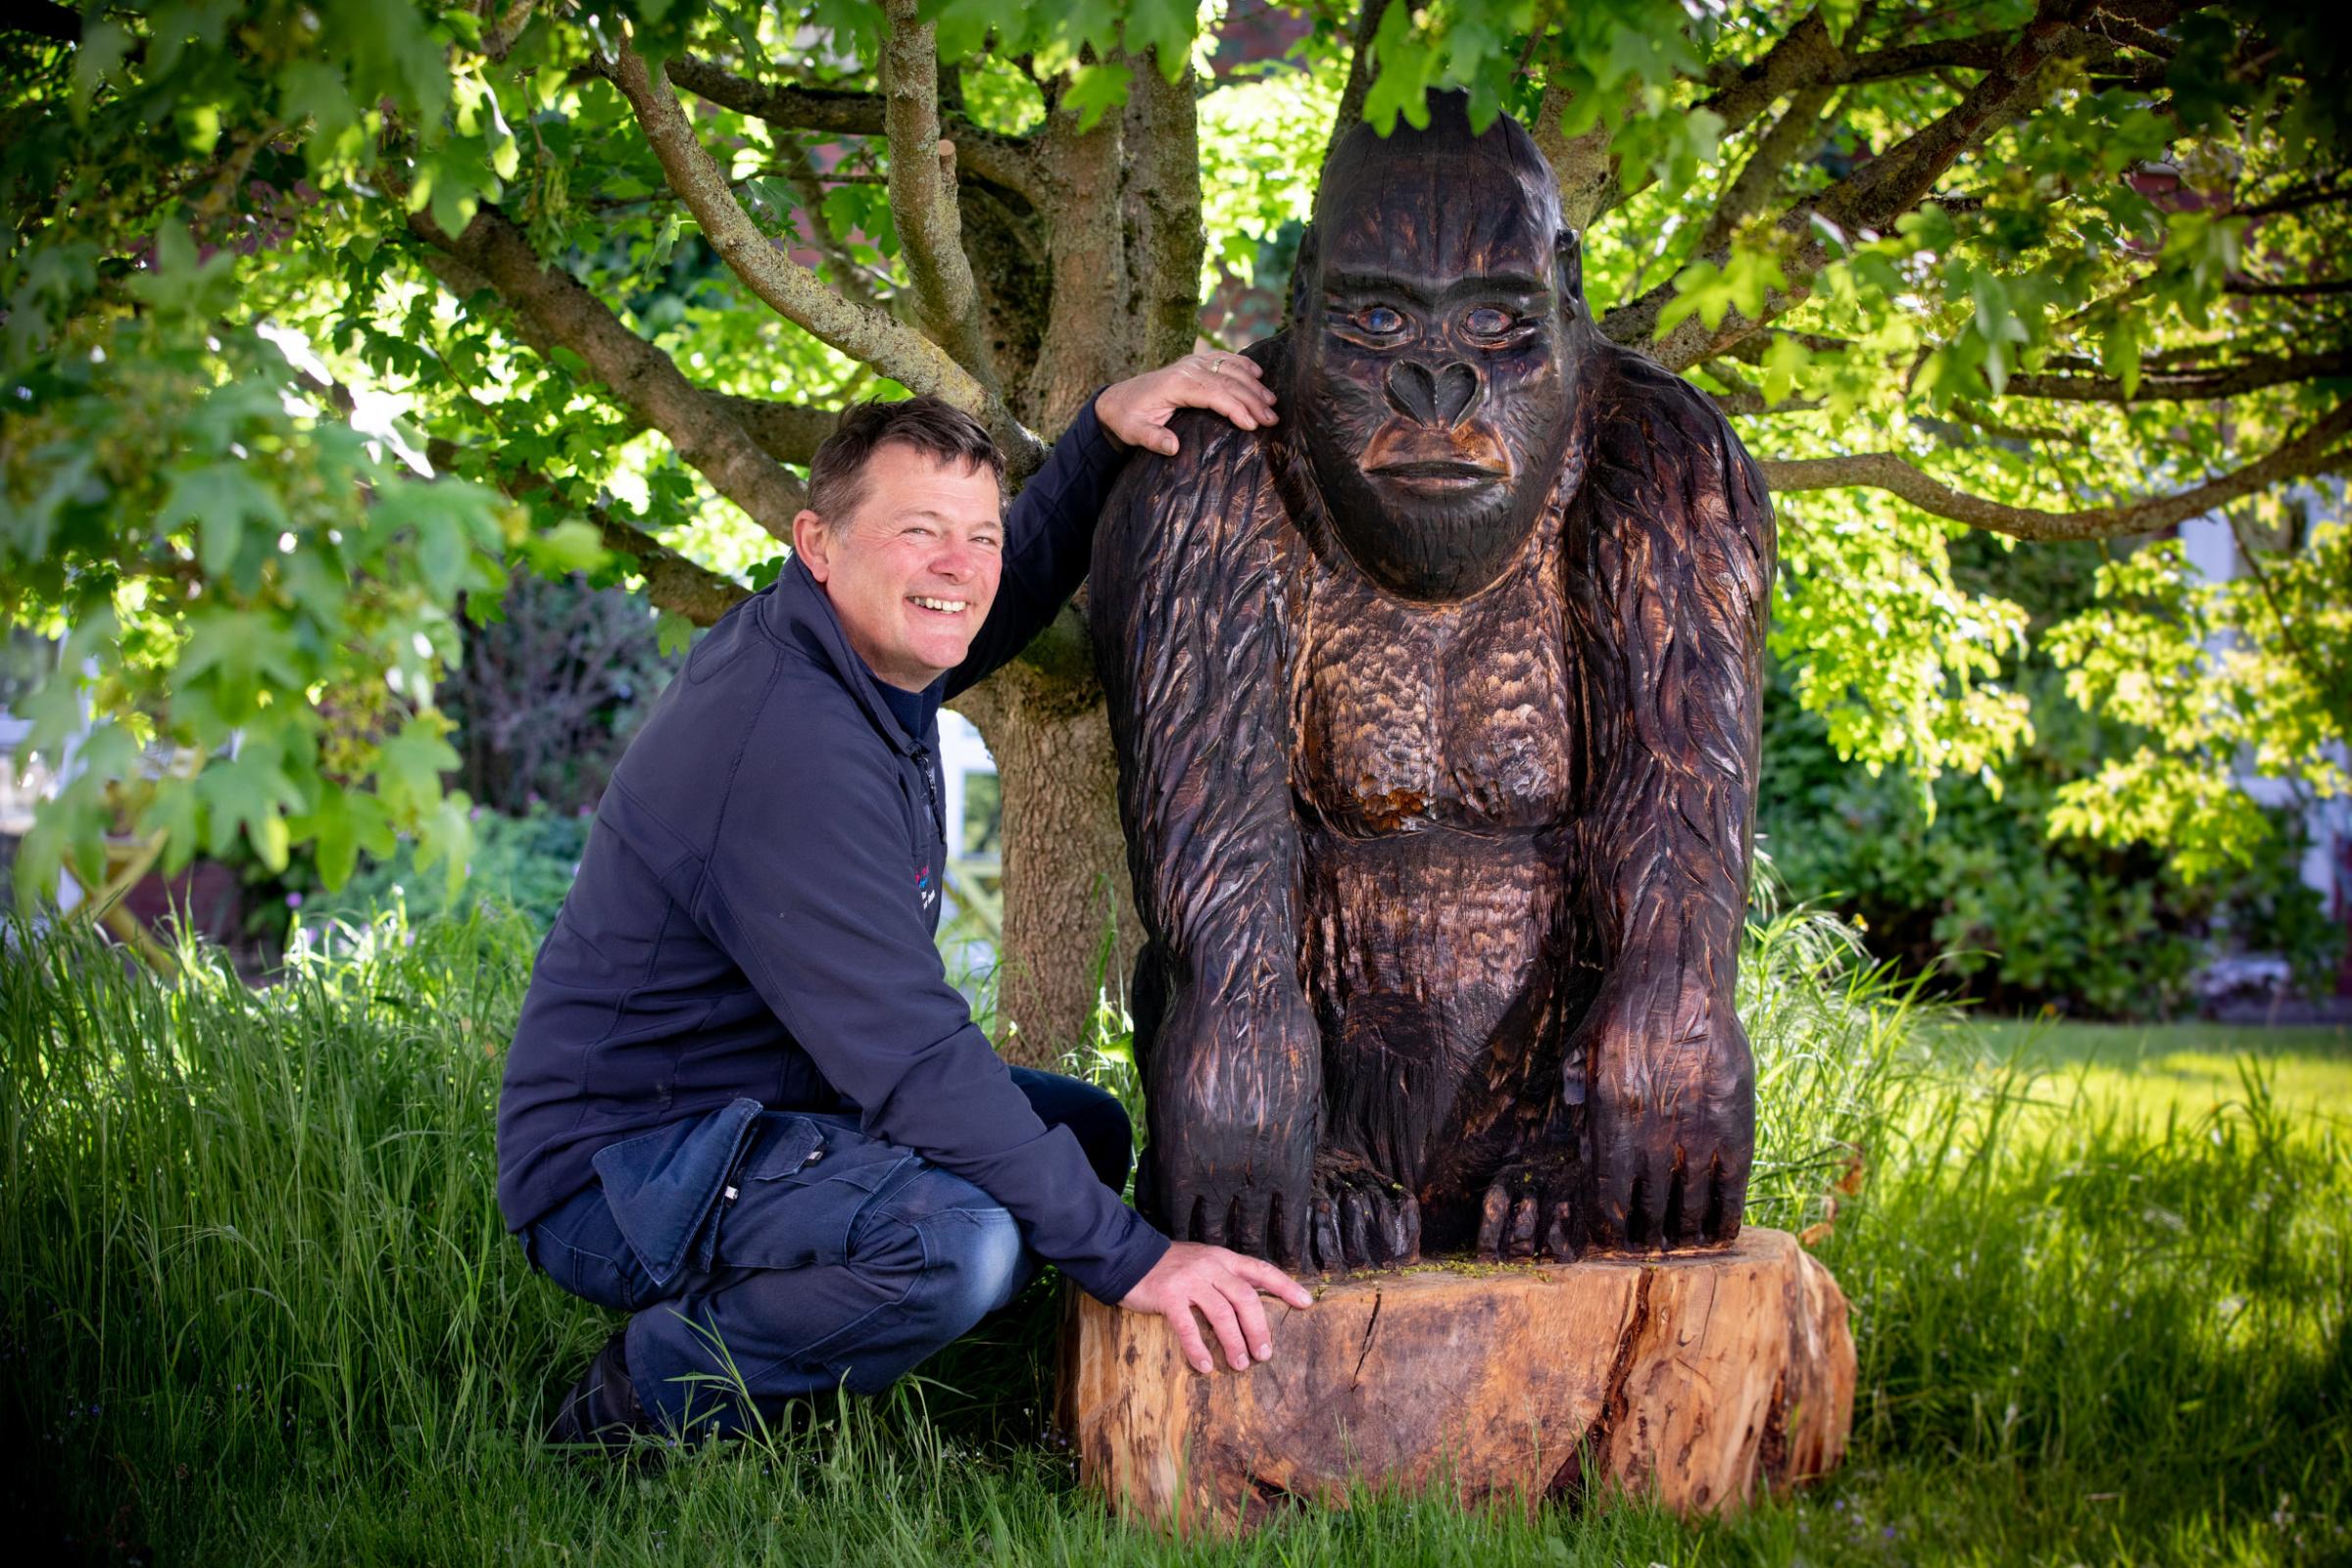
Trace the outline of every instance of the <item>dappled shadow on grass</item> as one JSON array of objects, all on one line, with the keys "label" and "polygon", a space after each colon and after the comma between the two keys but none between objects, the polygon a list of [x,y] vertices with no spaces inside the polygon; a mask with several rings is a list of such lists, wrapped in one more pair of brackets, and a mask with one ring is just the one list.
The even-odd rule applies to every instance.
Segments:
[{"label": "dappled shadow on grass", "polygon": [[2152,1121],[2029,1062],[1955,1061],[1921,1049],[1892,977],[1869,981],[1821,930],[1784,929],[1749,966],[1769,1151],[1757,1211],[1775,1223],[1827,1225],[1821,1251],[1854,1299],[1864,1369],[1852,1461],[1824,1489],[1725,1523],[1690,1526],[1633,1507],[1593,1521],[1394,1497],[1290,1517],[1255,1539],[1193,1553],[1116,1525],[1041,1437],[1049,1409],[1055,1301],[1044,1286],[883,1401],[817,1404],[771,1440],[654,1451],[646,1464],[578,1460],[536,1445],[546,1400],[599,1344],[611,1321],[530,1274],[495,1215],[490,1109],[529,951],[528,934],[480,919],[386,939],[261,993],[200,968],[173,988],[136,978],[90,952],[50,945],[0,961],[0,1438],[33,1458],[11,1478],[1,1524],[34,1555],[206,1561],[1106,1561],[1788,1562],[2323,1560],[2345,1555],[2351,1183],[2340,1134],[2281,1110],[2258,1078],[2213,1114]]}]

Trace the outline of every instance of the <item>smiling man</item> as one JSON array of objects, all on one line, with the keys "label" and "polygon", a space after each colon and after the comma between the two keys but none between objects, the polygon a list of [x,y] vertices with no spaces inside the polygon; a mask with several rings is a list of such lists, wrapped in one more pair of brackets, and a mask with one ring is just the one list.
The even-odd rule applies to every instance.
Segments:
[{"label": "smiling man", "polygon": [[1235,1367],[1271,1352],[1260,1288],[1304,1307],[1307,1294],[1272,1265],[1212,1247],[1169,1243],[1120,1200],[1133,1144],[1117,1102],[1075,1080],[1004,1065],[973,1023],[933,947],[946,853],[935,733],[939,704],[1011,659],[1054,614],[1083,578],[1098,513],[1130,446],[1173,454],[1172,412],[1200,406],[1251,429],[1274,416],[1253,365],[1233,355],[1196,355],[1100,393],[1004,514],[1001,456],[971,417],[933,399],[854,407],[815,455],[790,564],[703,637],[610,781],[576,880],[539,956],[510,1056],[499,1115],[500,1204],[536,1266],[573,1294],[631,1314],[558,1407],[552,1440],[610,1442],[637,1432],[734,1431],[799,1394],[879,1391],[1010,1298],[1045,1259],[1102,1300],[1167,1315],[1200,1371],[1213,1368],[1196,1312]]}]

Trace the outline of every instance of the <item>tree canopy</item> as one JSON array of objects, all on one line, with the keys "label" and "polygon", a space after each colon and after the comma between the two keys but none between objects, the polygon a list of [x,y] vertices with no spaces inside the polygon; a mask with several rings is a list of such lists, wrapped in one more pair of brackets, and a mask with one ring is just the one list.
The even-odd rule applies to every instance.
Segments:
[{"label": "tree canopy", "polygon": [[[1990,0],[1970,4],[1675,0],[1209,1],[816,0],[813,4],[99,0],[80,11],[36,4],[10,22],[0,291],[0,615],[66,639],[60,673],[26,706],[35,754],[79,749],[18,866],[29,897],[70,858],[94,885],[102,835],[133,832],[172,862],[243,843],[270,865],[309,846],[330,883],[406,831],[457,868],[467,836],[434,684],[458,651],[457,615],[494,615],[508,573],[579,571],[639,585],[680,639],[774,574],[805,490],[801,469],[844,401],[897,389],[937,392],[981,415],[1021,474],[1093,387],[1193,346],[1204,299],[1276,298],[1331,137],[1361,117],[1386,131],[1445,86],[1529,124],[1555,165],[1602,328],[1704,388],[1762,461],[1785,522],[1773,647],[1857,762],[1994,777],[2030,722],[2005,675],[2029,635],[2018,606],[1954,584],[1945,545],[1968,528],[2031,540],[2135,540],[2218,510],[2236,527],[2254,575],[2203,585],[2175,547],[2118,551],[2094,609],[2043,637],[2079,700],[2141,726],[2146,745],[2073,787],[2059,828],[2166,843],[2189,868],[2239,857],[2268,826],[2230,782],[2241,755],[2322,796],[2341,793],[2352,692],[2352,559],[2330,479],[2352,452],[2347,58],[2339,29],[2285,0]],[[1067,620],[971,705],[1005,763],[1009,818],[1040,734],[1101,719],[1080,634]],[[1032,871],[1027,899],[1089,906],[1087,875],[1118,875],[1104,770],[1078,768],[1095,831],[1008,834],[1008,879]]]}]

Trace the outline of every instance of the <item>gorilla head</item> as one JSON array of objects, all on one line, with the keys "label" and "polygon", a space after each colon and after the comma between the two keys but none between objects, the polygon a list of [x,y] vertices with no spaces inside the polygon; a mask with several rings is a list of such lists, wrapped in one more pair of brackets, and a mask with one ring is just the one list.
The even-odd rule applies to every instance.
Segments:
[{"label": "gorilla head", "polygon": [[1354,563],[1390,592],[1422,601],[1458,601],[1493,582],[1526,537],[1560,471],[1577,404],[1578,372],[1592,340],[1582,298],[1578,238],[1562,226],[1554,174],[1525,130],[1506,116],[1473,136],[1461,94],[1432,94],[1428,129],[1399,124],[1386,141],[1361,123],[1338,146],[1324,171],[1313,219],[1294,275],[1292,319],[1297,370],[1289,401],[1335,532]]}]

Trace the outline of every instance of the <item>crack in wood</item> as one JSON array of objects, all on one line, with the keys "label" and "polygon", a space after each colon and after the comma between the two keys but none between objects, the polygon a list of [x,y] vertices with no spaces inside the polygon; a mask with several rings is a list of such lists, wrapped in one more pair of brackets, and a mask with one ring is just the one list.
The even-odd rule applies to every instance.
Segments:
[{"label": "crack in wood", "polygon": [[1384,1298],[1384,1293],[1375,1291],[1371,1314],[1367,1320],[1360,1350],[1351,1378],[1351,1389],[1360,1385],[1362,1369],[1365,1361],[1368,1357]]},{"label": "crack in wood", "polygon": [[1617,1342],[1595,1415],[1546,1488],[1546,1496],[1566,1499],[1575,1511],[1585,1512],[1594,1503],[1598,1478],[1608,1474],[1607,1453],[1614,1431],[1631,1410],[1630,1383],[1638,1345],[1650,1316],[1650,1297],[1657,1270],[1646,1265],[1640,1270],[1634,1299]]}]

